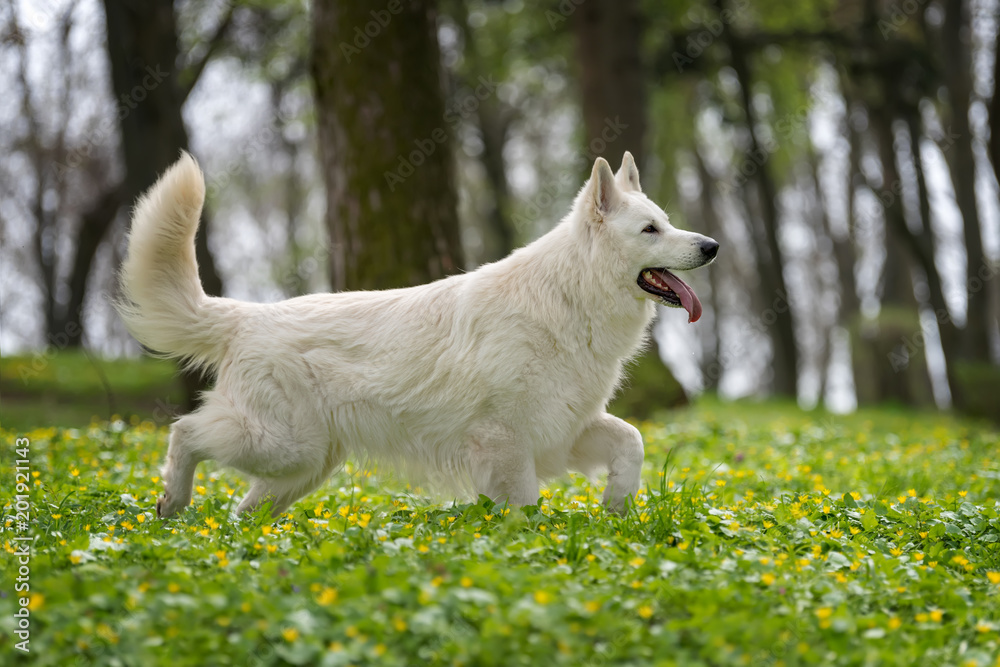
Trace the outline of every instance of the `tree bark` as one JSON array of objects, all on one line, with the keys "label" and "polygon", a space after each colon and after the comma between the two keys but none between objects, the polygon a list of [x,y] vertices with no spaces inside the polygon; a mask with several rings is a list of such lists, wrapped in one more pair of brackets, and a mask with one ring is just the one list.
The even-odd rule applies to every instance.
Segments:
[{"label": "tree bark", "polygon": [[[646,74],[640,56],[643,20],[638,0],[587,0],[572,14],[583,99],[583,113],[586,153],[590,158],[603,157],[614,167],[620,164],[625,150],[631,152],[641,172],[645,164],[645,138],[647,129],[646,90]],[[584,168],[589,175],[591,165],[587,164]]]},{"label": "tree bark", "polygon": [[[476,115],[483,144],[481,161],[492,198],[491,205],[486,217],[482,262],[492,262],[501,259],[511,252],[519,241],[517,232],[510,218],[511,199],[503,152],[507,141],[514,110],[495,95],[490,95],[478,103]],[[488,75],[489,71],[480,54],[474,31],[468,21],[468,8],[463,1],[454,4],[455,20],[462,33],[464,45],[464,56],[471,70],[463,83],[466,88],[473,89],[480,83],[478,77]]]},{"label": "tree bark", "polygon": [[[81,310],[86,291],[90,268],[99,245],[118,210],[121,196],[116,185],[105,186],[102,179],[107,171],[81,157],[79,168],[99,173],[92,179],[95,189],[100,188],[90,208],[82,213],[73,251],[69,280],[63,283],[59,277],[55,237],[67,231],[60,229],[61,210],[47,210],[43,203],[46,191],[55,190],[64,196],[66,168],[59,162],[67,157],[65,123],[60,123],[51,146],[44,145],[38,113],[32,101],[27,69],[28,63],[26,36],[19,25],[17,11],[13,9],[10,18],[10,42],[16,46],[18,57],[17,76],[22,95],[21,111],[29,130],[26,146],[35,178],[35,188],[31,203],[31,212],[36,224],[33,245],[43,291],[46,341],[61,348],[75,348],[81,345],[83,334]],[[70,82],[67,72],[71,51],[68,43],[73,24],[72,9],[68,9],[60,18],[59,32],[59,52],[63,77],[63,91],[59,98],[58,109],[64,120],[72,113],[68,106]],[[66,301],[59,300],[56,294],[65,287]],[[56,162],[54,170],[50,162]]]},{"label": "tree bark", "polygon": [[481,104],[477,113],[483,144],[482,162],[493,199],[492,205],[487,216],[489,237],[483,261],[489,262],[501,259],[510,253],[521,239],[517,238],[516,231],[509,215],[511,200],[503,153],[510,127],[510,122],[499,103],[490,98]]},{"label": "tree bark", "polygon": [[[645,163],[645,138],[647,126],[647,98],[645,86],[645,73],[640,52],[642,37],[643,16],[637,0],[588,0],[572,14],[582,92],[582,108],[585,136],[583,150],[588,159],[584,167],[587,174],[591,172],[591,161],[599,156],[604,157],[615,169],[620,164],[626,150],[632,153],[641,173]],[[622,391],[616,402],[624,404],[635,401],[631,393],[643,392],[642,382],[651,382],[664,386],[678,385],[672,373],[663,363],[656,338],[652,337],[646,351],[634,362],[634,368],[643,370],[634,374],[635,382]],[[678,401],[686,402],[686,395],[680,389]]]},{"label": "tree bark", "polygon": [[995,54],[993,72],[994,89],[989,108],[989,117],[990,137],[988,149],[997,185],[1000,188],[1000,44],[994,48]]},{"label": "tree bark", "polygon": [[[720,320],[721,308],[720,294],[722,281],[719,271],[720,267],[716,267],[707,273],[711,291],[709,303],[712,310],[713,335],[710,346],[706,346],[706,358],[702,366],[703,383],[705,392],[717,393],[722,373],[721,361],[722,357],[721,340],[722,329]],[[697,148],[693,152],[701,183],[700,202],[700,212],[707,234],[724,245],[722,226],[715,208],[716,181]]]},{"label": "tree bark", "polygon": [[[191,82],[183,85],[179,82],[177,28],[172,0],[104,0],[107,29],[107,45],[111,66],[112,84],[122,117],[119,122],[126,172],[122,188],[122,201],[132,204],[178,158],[181,150],[188,147],[188,137],[182,116],[182,106]],[[196,253],[201,281],[208,295],[222,295],[222,282],[207,244],[208,216],[204,213],[196,239]],[[184,380],[188,393],[188,408],[194,408],[196,392],[207,386],[201,376],[185,372]]]},{"label": "tree bark", "polygon": [[872,193],[882,201],[882,209],[886,227],[886,257],[882,273],[881,302],[897,307],[917,309],[918,305],[914,294],[910,268],[910,260],[906,237],[908,233],[903,204],[895,193],[902,191],[897,186],[901,180],[896,165],[892,120],[889,109],[871,107],[870,112],[872,127],[878,147],[882,176],[881,189]]},{"label": "tree bark", "polygon": [[923,156],[921,142],[923,137],[918,109],[914,107],[904,110],[916,178],[921,226],[919,234],[915,234],[908,228],[902,230],[909,236],[907,240],[922,272],[928,291],[928,303],[934,313],[939,333],[942,350],[946,363],[946,376],[950,391],[953,395],[957,388],[957,382],[954,372],[954,368],[958,355],[958,331],[948,308],[940,275],[936,267],[933,230],[931,224],[931,209],[925,174],[923,168]]},{"label": "tree bark", "polygon": [[[945,17],[941,30],[943,64],[950,110],[950,132],[958,138],[945,152],[951,171],[957,204],[962,216],[967,260],[965,285],[967,297],[966,323],[960,335],[961,345],[957,352],[961,360],[976,363],[991,363],[989,320],[991,293],[998,281],[988,270],[983,248],[976,191],[976,173],[973,149],[973,134],[969,119],[969,110],[972,91],[970,43],[966,34],[971,32],[968,2],[961,0],[953,0],[945,3]],[[959,392],[955,402],[961,407],[962,398]]]},{"label": "tree bark", "polygon": [[[838,282],[840,302],[836,315],[831,321],[825,318],[822,308],[816,308],[814,316],[820,329],[819,357],[818,372],[819,376],[818,389],[818,401],[824,401],[833,351],[833,335],[837,326],[845,319],[852,316],[858,307],[855,281],[853,273],[855,258],[852,245],[847,241],[833,232],[820,177],[820,164],[814,148],[811,144],[807,149],[807,157],[815,200],[814,232],[816,239],[816,244],[813,259],[818,264],[822,261],[823,249],[820,245],[824,239],[830,244],[838,272]],[[815,276],[815,291],[821,296],[826,288],[818,271]]]},{"label": "tree bark", "polygon": [[376,17],[367,4],[333,0],[319,0],[313,6],[311,71],[314,84],[321,158],[326,185],[327,221],[331,242],[331,280],[334,290],[407,287],[443,277],[463,268],[456,204],[450,118],[444,104],[436,28],[437,9],[434,0],[392,3]]},{"label": "tree bark", "polygon": [[77,347],[81,345],[84,332],[81,315],[91,268],[98,249],[108,230],[111,226],[123,202],[120,187],[112,187],[100,196],[91,209],[83,213],[68,283],[69,300],[65,308],[53,324],[53,335],[63,334],[68,347]]},{"label": "tree bark", "polygon": [[[113,89],[124,116],[120,122],[126,170],[123,195],[124,201],[131,204],[188,148],[189,141],[182,115],[182,106],[188,90],[178,82],[178,58],[177,29],[172,0],[105,0],[108,38],[107,45],[111,64]],[[221,295],[222,283],[207,245],[207,215],[203,215],[196,242],[199,271],[206,294]]]},{"label": "tree bark", "polygon": [[870,105],[870,118],[881,164],[882,182],[880,190],[873,189],[873,194],[881,200],[886,229],[885,238],[886,259],[883,267],[881,285],[881,307],[877,330],[869,333],[867,354],[871,355],[855,365],[856,380],[866,372],[871,386],[864,387],[856,381],[859,402],[880,403],[888,400],[913,405],[930,403],[933,395],[923,344],[913,344],[913,338],[920,330],[919,305],[914,292],[912,268],[914,262],[919,260],[913,233],[908,227],[899,193],[900,174],[897,165],[892,123],[896,110],[894,105],[884,100]]},{"label": "tree bark", "polygon": [[[1000,190],[1000,45],[996,45],[995,50],[995,55],[993,73],[994,89],[989,109],[989,124],[990,130],[989,153],[997,186]],[[1000,284],[995,283],[992,292],[992,316],[993,326],[1000,332]]]},{"label": "tree bark", "polygon": [[[838,312],[838,325],[848,328],[860,312],[860,299],[858,295],[855,268],[857,262],[855,209],[856,196],[855,185],[855,176],[860,174],[860,144],[858,132],[853,128],[850,118],[851,100],[845,96],[845,103],[847,114],[844,131],[848,133],[849,147],[849,162],[846,176],[847,204],[847,230],[844,236],[835,233],[831,228],[827,230],[833,243],[835,260],[837,264],[841,295],[840,306]],[[818,173],[816,177],[818,183]]]},{"label": "tree bark", "polygon": [[[798,394],[798,353],[793,319],[783,272],[785,261],[778,238],[778,215],[776,205],[776,188],[770,172],[769,162],[765,159],[757,168],[751,178],[756,190],[764,242],[762,250],[767,252],[757,255],[761,283],[770,312],[774,313],[771,335],[773,355],[772,362],[772,390],[774,394],[795,399]],[[750,156],[768,156],[762,148],[757,133],[757,120],[752,101],[752,79],[749,66],[750,52],[727,24],[724,29],[725,38],[729,46],[731,63],[740,86],[741,101],[750,139]],[[783,307],[772,307],[772,303],[780,303]]]}]

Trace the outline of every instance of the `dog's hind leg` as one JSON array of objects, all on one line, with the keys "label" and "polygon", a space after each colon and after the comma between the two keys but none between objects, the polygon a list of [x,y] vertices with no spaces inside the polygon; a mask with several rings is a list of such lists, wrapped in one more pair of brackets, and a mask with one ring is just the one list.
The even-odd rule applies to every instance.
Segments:
[{"label": "dog's hind leg", "polygon": [[272,518],[276,518],[297,500],[320,486],[328,478],[328,472],[316,470],[301,475],[272,479],[256,479],[247,494],[240,503],[237,509],[238,515],[256,511],[263,503],[272,502],[270,513]]},{"label": "dog's hind leg", "polygon": [[598,468],[608,467],[608,474],[603,504],[613,511],[620,512],[624,507],[626,497],[633,497],[639,489],[644,452],[641,435],[635,427],[616,417],[603,412],[577,437],[570,454],[570,468],[589,474]]},{"label": "dog's hind leg", "polygon": [[193,413],[183,416],[172,426],[166,462],[162,472],[165,488],[164,495],[157,500],[157,513],[160,518],[168,518],[188,505],[191,500],[194,473],[198,463],[205,460],[216,460],[231,466],[234,455],[247,448],[252,439],[239,415],[228,400],[211,391],[207,396],[205,404]]},{"label": "dog's hind leg", "polygon": [[171,427],[167,456],[162,472],[165,489],[164,495],[158,498],[156,506],[158,518],[167,518],[188,505],[191,501],[193,480],[197,464],[204,459],[192,445],[193,417],[189,415],[181,418]]},{"label": "dog's hind leg", "polygon": [[346,452],[326,431],[295,432],[290,426],[276,425],[274,419],[262,419],[238,407],[227,397],[217,392],[209,392],[204,405],[197,411],[180,419],[174,425],[164,473],[166,492],[157,504],[159,517],[166,518],[190,503],[193,476],[197,463],[204,460],[214,460],[225,466],[231,466],[258,479],[238,508],[242,513],[256,507],[265,497],[274,499],[272,514],[277,515],[296,500],[321,484],[337,466],[342,465]]},{"label": "dog's hind leg", "polygon": [[320,486],[346,459],[346,450],[337,443],[332,441],[327,444],[326,455],[305,471],[276,477],[258,477],[252,484],[250,489],[237,508],[238,515],[253,512],[266,502],[272,501],[271,516],[276,517],[287,509],[291,504]]}]

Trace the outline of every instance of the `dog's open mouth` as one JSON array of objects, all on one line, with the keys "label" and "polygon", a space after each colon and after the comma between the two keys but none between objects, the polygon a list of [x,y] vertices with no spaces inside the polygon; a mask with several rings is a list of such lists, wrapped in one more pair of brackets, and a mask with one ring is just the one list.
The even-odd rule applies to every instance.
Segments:
[{"label": "dog's open mouth", "polygon": [[699,319],[702,313],[702,306],[696,294],[686,283],[666,269],[660,268],[647,268],[640,273],[637,282],[641,289],[657,297],[662,304],[672,307],[683,307],[689,314],[689,323],[694,323]]}]

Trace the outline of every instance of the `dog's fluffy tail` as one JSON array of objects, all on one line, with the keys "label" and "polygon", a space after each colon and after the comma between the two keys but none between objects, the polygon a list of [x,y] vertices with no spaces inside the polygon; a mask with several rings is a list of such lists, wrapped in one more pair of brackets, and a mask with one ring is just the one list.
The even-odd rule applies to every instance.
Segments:
[{"label": "dog's fluffy tail", "polygon": [[128,331],[143,345],[164,356],[184,359],[191,366],[211,367],[222,361],[238,316],[237,312],[239,302],[206,296],[200,281],[195,251],[195,239],[205,195],[205,184],[201,170],[191,155],[184,152],[181,157],[138,202],[133,213],[127,253],[120,275],[122,299],[115,305]]}]

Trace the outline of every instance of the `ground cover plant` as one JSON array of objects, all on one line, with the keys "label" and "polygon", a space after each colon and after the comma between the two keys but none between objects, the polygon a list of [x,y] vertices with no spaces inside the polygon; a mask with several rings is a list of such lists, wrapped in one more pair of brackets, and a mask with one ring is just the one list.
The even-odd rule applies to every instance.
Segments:
[{"label": "ground cover plant", "polygon": [[[783,405],[727,405],[709,402],[639,425],[648,445],[643,492],[625,516],[610,515],[599,506],[601,487],[577,476],[547,487],[537,508],[497,507],[487,500],[457,505],[351,467],[277,520],[232,517],[231,511],[247,485],[230,471],[201,466],[193,505],[177,518],[163,523],[154,517],[166,431],[148,422],[2,432],[3,589],[0,593],[0,653],[3,664],[476,665],[997,665],[1000,651],[999,436],[995,428],[933,414],[874,411],[843,417],[803,412]],[[14,491],[14,460],[29,460],[31,525],[19,526]],[[31,535],[30,591],[16,594],[18,536]],[[30,654],[15,649],[19,598],[26,595],[30,621]]]}]

